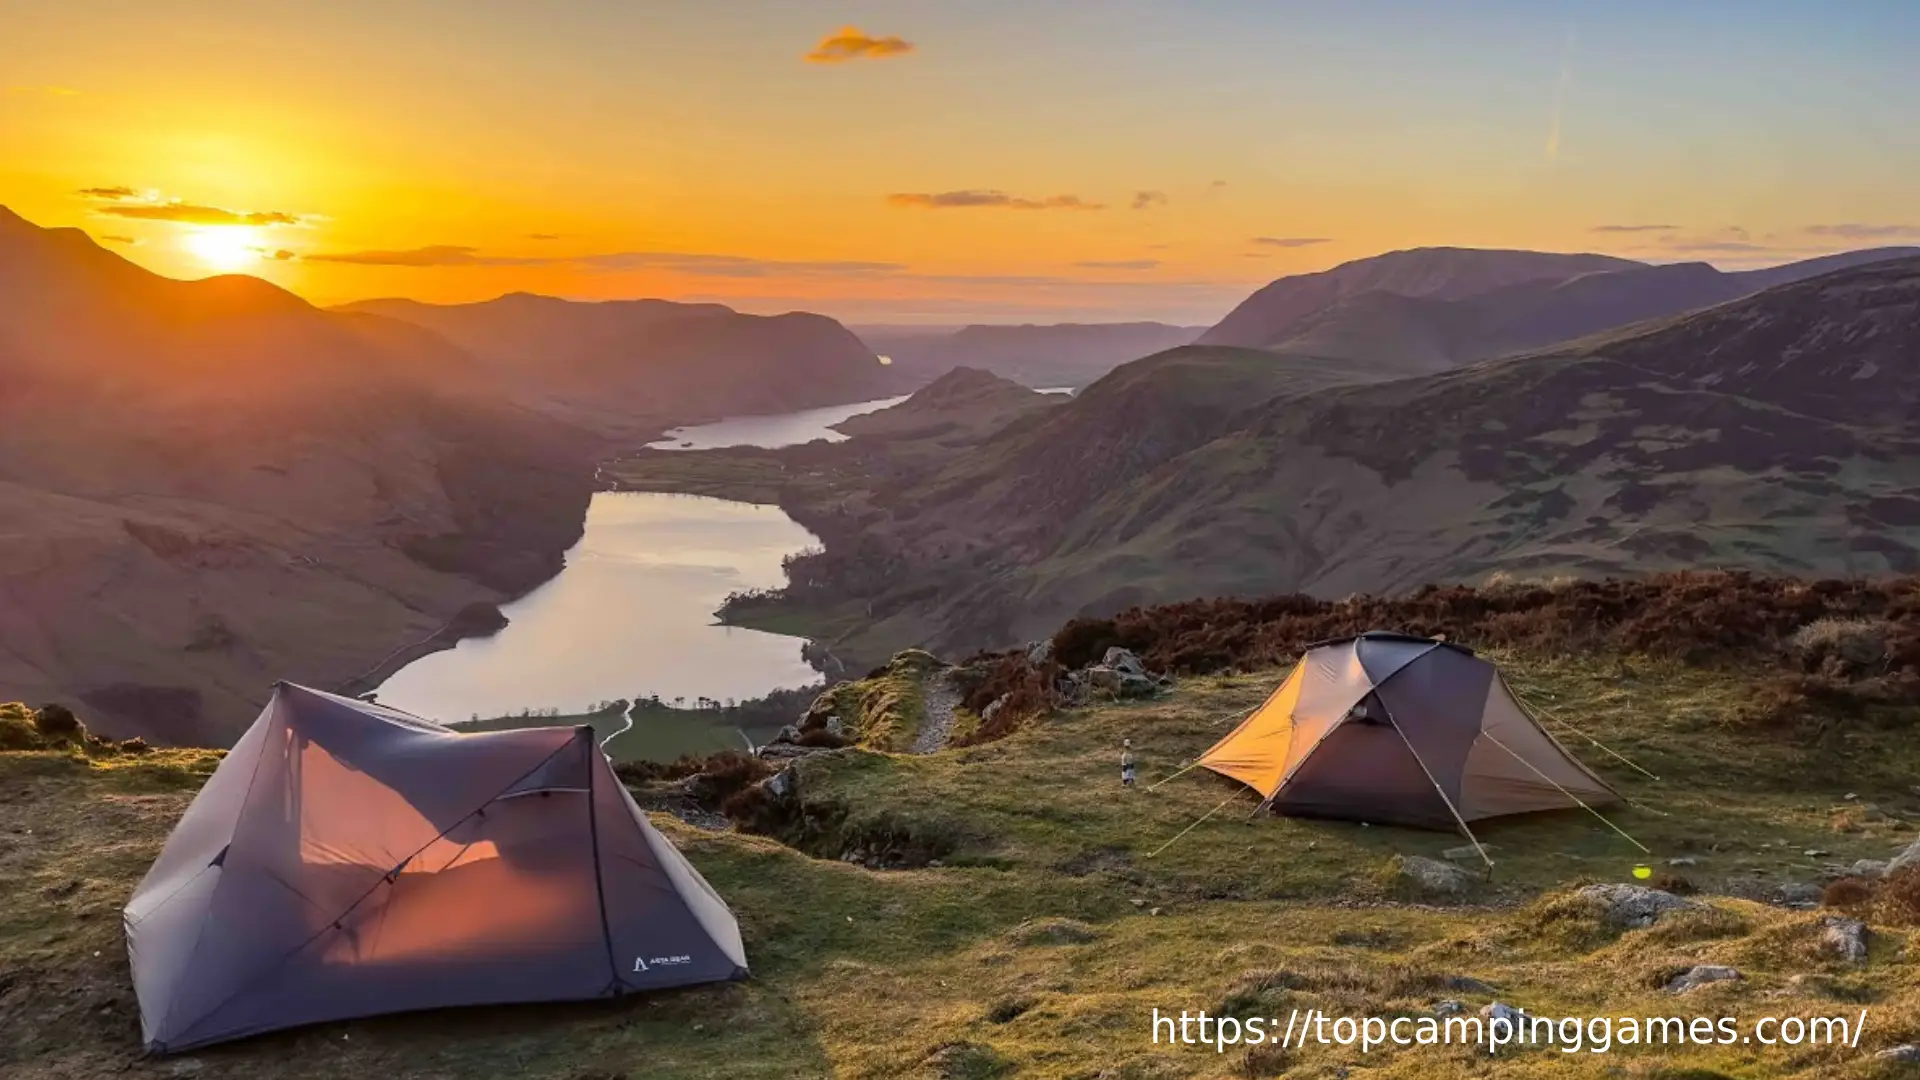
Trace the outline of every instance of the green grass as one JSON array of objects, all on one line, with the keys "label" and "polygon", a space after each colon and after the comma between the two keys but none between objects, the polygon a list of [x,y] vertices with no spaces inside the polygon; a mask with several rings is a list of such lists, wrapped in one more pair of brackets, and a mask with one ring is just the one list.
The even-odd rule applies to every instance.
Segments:
[{"label": "green grass", "polygon": [[[617,703],[595,713],[509,715],[456,724],[461,730],[507,730],[532,727],[592,725],[607,754],[615,761],[673,761],[683,756],[702,757],[723,750],[744,750],[747,746],[741,730],[708,711],[683,709],[643,702],[634,708],[632,726],[627,728],[625,703]],[[757,743],[766,741],[773,733],[764,726],[746,729],[745,735]]]},{"label": "green grass", "polygon": [[[1605,932],[1567,898],[1580,881],[1625,881],[1641,854],[1580,811],[1482,827],[1499,867],[1465,902],[1437,906],[1390,903],[1377,878],[1393,854],[1433,854],[1461,842],[1449,834],[1245,816],[1253,797],[1198,771],[1150,792],[1118,787],[1117,742],[1132,737],[1146,783],[1170,773],[1270,690],[1278,674],[1192,680],[1161,701],[1069,711],[991,745],[918,757],[856,750],[802,764],[800,788],[810,810],[844,809],[848,835],[878,824],[936,832],[958,845],[942,867],[882,872],[803,855],[764,837],[702,833],[656,818],[739,915],[756,978],[741,984],[594,1005],[483,1009],[385,1018],[276,1034],[194,1054],[199,1076],[278,1080],[346,1076],[591,1078],[924,1077],[1146,1078],[1247,1076],[1490,1077],[1893,1077],[1870,1053],[1920,1036],[1920,993],[1903,928],[1877,925],[1871,962],[1852,969],[1818,948],[1818,917],[1737,899],[1769,882],[1810,879],[1809,863],[1886,856],[1914,836],[1906,825],[1843,812],[1870,803],[1895,820],[1919,817],[1920,744],[1905,716],[1812,739],[1739,724],[1748,676],[1653,666],[1563,662],[1508,666],[1517,688],[1663,777],[1655,783],[1586,746],[1584,760],[1644,807],[1609,815],[1663,859],[1687,853],[1707,907],[1643,931]],[[0,1031],[0,1076],[172,1075],[173,1062],[140,1060],[117,912],[215,755],[161,752],[100,761],[49,753],[0,754]],[[1870,1015],[1860,1048],[1618,1047],[1604,1055],[1527,1050],[1492,1061],[1465,1048],[1313,1049],[1281,1055],[1151,1044],[1150,1011],[1208,1008],[1259,1017],[1313,1006],[1334,1014],[1414,1014],[1447,997],[1476,1007],[1494,997],[1552,1015]],[[1734,964],[1747,978],[1676,999],[1655,988],[1666,974],[1696,963]],[[1155,858],[1148,853],[1226,799],[1230,806]],[[1495,992],[1451,987],[1456,975],[1482,980]]]}]

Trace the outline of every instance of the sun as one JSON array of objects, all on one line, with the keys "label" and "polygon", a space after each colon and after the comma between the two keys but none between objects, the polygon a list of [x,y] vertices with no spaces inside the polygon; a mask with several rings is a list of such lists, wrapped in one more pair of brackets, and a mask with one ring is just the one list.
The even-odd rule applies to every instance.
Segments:
[{"label": "sun", "polygon": [[256,229],[243,226],[203,226],[186,233],[181,240],[182,246],[208,268],[222,272],[236,272],[260,261],[261,251]]}]

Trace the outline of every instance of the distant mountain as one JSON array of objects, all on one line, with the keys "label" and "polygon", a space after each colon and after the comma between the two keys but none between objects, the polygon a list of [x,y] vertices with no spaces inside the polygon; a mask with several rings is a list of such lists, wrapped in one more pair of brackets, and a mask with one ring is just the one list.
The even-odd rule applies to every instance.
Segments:
[{"label": "distant mountain", "polygon": [[182,282],[156,276],[99,247],[77,229],[42,229],[0,209],[0,542],[0,688],[29,700],[83,699],[108,734],[222,745],[252,717],[277,678],[331,685],[370,668],[399,646],[425,638],[471,605],[494,602],[549,577],[580,530],[598,441],[506,401],[468,376],[478,362],[433,333],[368,315],[326,313],[261,280],[237,276]]},{"label": "distant mountain", "polygon": [[1272,348],[1295,334],[1304,321],[1335,304],[1371,292],[1445,301],[1462,299],[1529,282],[1563,281],[1583,274],[1640,267],[1646,264],[1597,254],[1566,254],[1484,249],[1426,248],[1399,251],[1346,263],[1326,271],[1281,278],[1260,289],[1198,338],[1196,344]]},{"label": "distant mountain", "polygon": [[1713,306],[1772,287],[1849,267],[1919,254],[1918,248],[1892,248],[1848,253],[1757,271],[1723,272],[1705,263],[1685,263],[1589,273],[1564,280],[1532,281],[1453,301],[1378,291],[1363,293],[1302,317],[1280,338],[1265,343],[1269,350],[1334,358],[1398,359],[1404,364],[1436,371],[1478,360],[1531,350],[1640,322]]},{"label": "distant mountain", "polygon": [[1065,403],[1065,396],[1041,393],[977,368],[955,368],[894,406],[850,418],[832,426],[836,430],[850,436],[941,440],[955,442],[970,441],[1019,419]]},{"label": "distant mountain", "polygon": [[[1920,568],[1920,274],[1920,257],[1841,270],[1703,310],[1509,359],[1405,379],[1353,364],[1195,346],[1124,366],[1065,405],[917,475],[893,475],[860,496],[835,488],[835,499],[866,524],[865,564],[896,566],[887,586],[865,578],[852,602],[870,614],[874,640],[844,646],[862,657],[905,642],[950,647],[1002,644],[1036,636],[1065,617],[1190,596],[1393,591],[1491,573],[1597,575],[1692,567],[1737,567],[1811,575],[1869,575]],[[811,507],[789,506],[805,524]]]},{"label": "distant mountain", "polygon": [[816,314],[745,315],[718,304],[681,304],[658,300],[582,302],[518,293],[479,303],[438,306],[409,300],[372,300],[345,305],[334,310],[374,315],[428,329],[484,361],[489,374],[521,388],[523,398],[546,406],[573,406],[566,414],[578,421],[620,427],[625,419],[775,412],[871,399],[900,391],[901,378],[880,365],[872,350],[836,321]]},{"label": "distant mountain", "polygon": [[980,368],[1035,389],[1078,387],[1094,381],[1123,363],[1192,342],[1202,329],[1146,322],[1142,323],[1027,325],[976,325],[932,333],[913,327],[862,327],[860,335],[876,352],[889,356],[906,378],[926,380],[957,367]]}]

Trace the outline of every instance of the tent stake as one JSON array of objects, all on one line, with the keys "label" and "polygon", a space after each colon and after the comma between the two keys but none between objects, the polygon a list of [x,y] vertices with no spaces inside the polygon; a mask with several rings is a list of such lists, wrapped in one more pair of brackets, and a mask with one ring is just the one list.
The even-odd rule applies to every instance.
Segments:
[{"label": "tent stake", "polygon": [[1190,832],[1238,797],[1238,793],[1236,792],[1214,808],[1148,855],[1147,858],[1153,858],[1165,850],[1175,842]]}]

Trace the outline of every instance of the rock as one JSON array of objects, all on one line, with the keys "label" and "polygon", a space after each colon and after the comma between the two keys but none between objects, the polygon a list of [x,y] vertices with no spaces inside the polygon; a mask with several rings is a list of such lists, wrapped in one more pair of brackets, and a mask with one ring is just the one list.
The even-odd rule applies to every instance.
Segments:
[{"label": "rock", "polygon": [[1823,945],[1850,963],[1864,963],[1868,955],[1868,928],[1862,921],[1848,918],[1828,917],[1821,920]]},{"label": "rock", "polygon": [[1698,866],[1699,861],[1698,857],[1688,856],[1682,856],[1667,860],[1667,866],[1679,868]]},{"label": "rock", "polygon": [[1433,1008],[1433,1015],[1438,1018],[1461,1014],[1465,1012],[1466,1006],[1460,1001],[1449,999],[1437,1002]]},{"label": "rock", "polygon": [[789,724],[782,727],[772,742],[789,744],[797,743],[800,737],[800,732],[797,726]]},{"label": "rock", "polygon": [[824,729],[828,735],[838,738],[844,738],[846,733],[846,726],[842,718],[837,715],[829,715],[824,724]]},{"label": "rock", "polygon": [[1418,892],[1429,894],[1456,895],[1464,893],[1471,887],[1473,879],[1468,872],[1453,864],[1418,856],[1396,856],[1392,867],[1396,880],[1409,884]]},{"label": "rock", "polygon": [[1692,908],[1692,902],[1664,891],[1643,886],[1615,883],[1588,885],[1578,890],[1577,897],[1598,906],[1603,924],[1620,929],[1635,929],[1650,926],[1668,912]]},{"label": "rock", "polygon": [[1147,912],[1151,916],[1159,916],[1163,914],[1163,909],[1159,907],[1153,907]]},{"label": "rock", "polygon": [[1888,870],[1889,862],[1885,860],[1862,859],[1854,862],[1848,870],[1849,876],[1867,879],[1876,879],[1884,876]]},{"label": "rock", "polygon": [[1129,901],[1131,905],[1137,908],[1141,908],[1146,906],[1147,900],[1140,898],[1134,898]]},{"label": "rock", "polygon": [[1050,639],[1032,643],[1027,650],[1027,661],[1030,666],[1039,667],[1051,661],[1053,656],[1053,644]]},{"label": "rock", "polygon": [[1125,674],[1145,676],[1146,670],[1143,663],[1131,651],[1118,647],[1109,647],[1103,656],[1102,665]]},{"label": "rock", "polygon": [[1814,858],[1826,857],[1832,853],[1825,850],[1814,848],[1804,850],[1803,854],[1805,857]]},{"label": "rock", "polygon": [[792,796],[796,786],[795,770],[791,764],[775,774],[761,781],[760,786],[767,795],[776,800],[784,800]]},{"label": "rock", "polygon": [[983,723],[990,722],[996,717],[1010,699],[1012,694],[1003,694],[988,704],[981,712],[981,719]]},{"label": "rock", "polygon": [[1479,979],[1466,976],[1452,976],[1445,979],[1445,984],[1449,989],[1472,994],[1492,994],[1497,992],[1495,987]]},{"label": "rock", "polygon": [[1888,861],[1885,873],[1892,874],[1910,865],[1920,864],[1920,840],[1916,840],[1903,851]]},{"label": "rock", "polygon": [[1718,965],[1697,965],[1670,981],[1665,988],[1667,992],[1676,994],[1688,992],[1700,986],[1715,982],[1739,980],[1744,977],[1736,968]]},{"label": "rock", "polygon": [[1527,1014],[1521,1009],[1501,1002],[1495,1001],[1481,1008],[1478,1012],[1479,1017],[1485,1022],[1488,1032],[1492,1033],[1496,1031],[1496,1025],[1504,1024],[1504,1028],[1499,1030],[1500,1037],[1509,1044],[1518,1042],[1527,1020]]},{"label": "rock", "polygon": [[1143,674],[1125,671],[1106,665],[1096,665],[1085,669],[1082,673],[1087,684],[1094,688],[1121,698],[1135,698],[1152,696],[1158,689],[1158,683]]},{"label": "rock", "polygon": [[1790,882],[1776,888],[1769,899],[1777,906],[1803,910],[1819,906],[1825,892],[1820,886],[1809,883],[1796,883]]},{"label": "rock", "polygon": [[1910,1044],[1905,1044],[1880,1051],[1874,1055],[1877,1060],[1882,1060],[1906,1063],[1920,1063],[1920,1045]]}]

